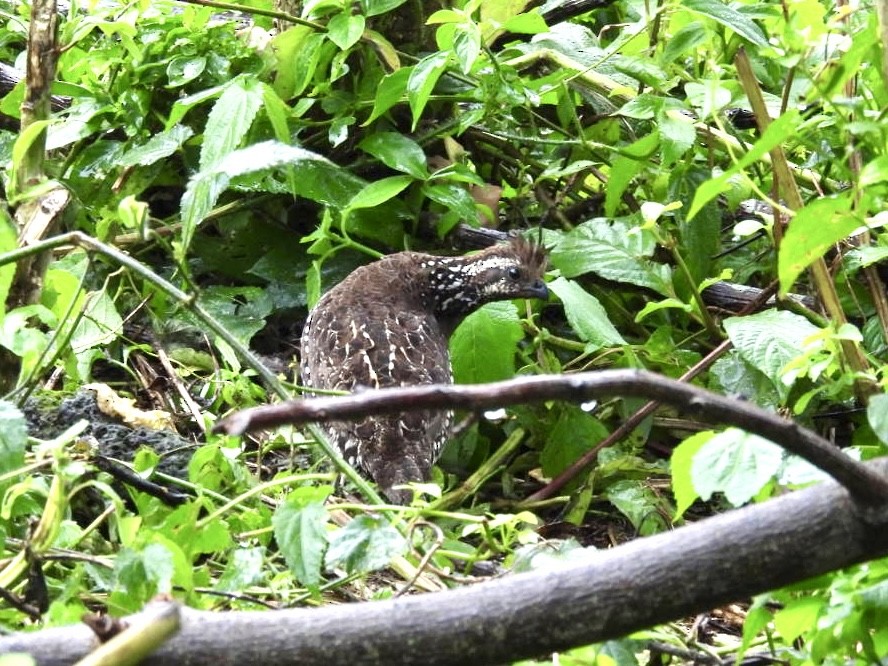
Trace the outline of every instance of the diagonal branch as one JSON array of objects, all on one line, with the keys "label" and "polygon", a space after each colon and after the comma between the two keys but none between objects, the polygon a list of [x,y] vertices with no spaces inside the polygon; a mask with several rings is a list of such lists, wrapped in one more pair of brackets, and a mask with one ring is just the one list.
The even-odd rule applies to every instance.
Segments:
[{"label": "diagonal branch", "polygon": [[354,419],[372,414],[395,413],[423,409],[453,409],[483,410],[512,405],[557,399],[578,402],[621,396],[647,398],[677,407],[706,421],[733,425],[766,438],[808,461],[836,479],[858,500],[868,504],[880,505],[888,498],[888,479],[849,457],[819,436],[795,423],[742,400],[726,397],[649,372],[636,370],[613,370],[566,375],[523,377],[495,383],[474,385],[433,385],[374,390],[341,397],[328,397],[293,400],[236,412],[220,421],[214,430],[232,435],[287,424]]}]

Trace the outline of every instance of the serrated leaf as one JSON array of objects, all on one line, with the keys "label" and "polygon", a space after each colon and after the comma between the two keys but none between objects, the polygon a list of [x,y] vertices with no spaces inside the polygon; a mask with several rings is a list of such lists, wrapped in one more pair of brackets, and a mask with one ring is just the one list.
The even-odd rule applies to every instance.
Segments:
[{"label": "serrated leaf", "polygon": [[325,34],[321,33],[310,27],[298,25],[288,29],[275,37],[274,44],[279,65],[277,76],[274,82],[274,88],[284,100],[301,95],[312,81],[316,72],[326,38]]},{"label": "serrated leaf", "polygon": [[177,87],[182,86],[198,77],[205,71],[207,63],[207,57],[198,55],[190,55],[176,57],[169,61],[166,71],[170,87]]},{"label": "serrated leaf", "polygon": [[656,247],[652,234],[640,229],[633,229],[627,224],[617,221],[611,224],[605,218],[596,218],[579,226],[563,237],[551,252],[551,264],[562,272],[563,276],[569,278],[589,273],[594,273],[606,279],[635,285],[651,289],[664,296],[671,296],[671,273],[668,266],[657,264],[649,260]]},{"label": "serrated leaf", "polygon": [[27,424],[23,413],[13,404],[4,400],[0,402],[0,475],[21,467],[24,463],[24,457],[27,441]]},{"label": "serrated leaf", "polygon": [[218,591],[227,592],[239,592],[261,580],[264,573],[264,548],[259,547],[235,549],[229,558],[226,568],[215,587]]},{"label": "serrated leaf", "polygon": [[466,318],[456,330],[450,340],[450,345],[455,382],[466,384],[488,382],[511,378],[515,372],[515,358],[518,348],[518,343],[524,336],[517,309],[514,304],[507,302],[489,303]]},{"label": "serrated leaf", "polygon": [[760,47],[768,47],[768,40],[761,28],[749,18],[726,3],[719,0],[683,0],[682,7],[703,15],[714,20],[743,37],[750,42]]},{"label": "serrated leaf", "polygon": [[71,346],[74,352],[78,353],[97,346],[110,344],[122,333],[123,321],[113,301],[103,288],[100,292],[93,292],[89,295],[86,308],[72,335]]},{"label": "serrated leaf", "polygon": [[773,309],[744,317],[733,317],[725,319],[723,323],[728,336],[734,346],[745,360],[768,377],[783,399],[787,397],[789,389],[781,380],[781,372],[788,362],[800,355],[803,351],[802,342],[820,330],[803,317],[784,311],[778,311]]},{"label": "serrated leaf", "polygon": [[365,27],[365,17],[360,14],[353,14],[342,12],[332,17],[327,26],[329,39],[338,47],[344,51],[348,49],[360,40]]},{"label": "serrated leaf", "polygon": [[223,158],[220,163],[198,173],[190,180],[182,199],[182,244],[180,253],[184,256],[197,225],[210,213],[219,197],[227,188],[232,178],[251,173],[287,166],[293,170],[294,194],[337,208],[343,208],[365,185],[364,181],[319,154],[297,147],[274,141],[268,141],[234,151]]},{"label": "serrated leaf", "polygon": [[396,132],[377,132],[369,136],[359,143],[359,148],[375,157],[388,167],[410,175],[417,179],[423,180],[428,177],[428,172],[425,153],[419,144],[408,137]]},{"label": "serrated leaf", "polygon": [[851,201],[850,196],[814,199],[797,212],[788,226],[780,246],[778,260],[778,271],[781,293],[787,293],[801,272],[836,244],[848,236],[864,223],[859,217],[850,211]]},{"label": "serrated leaf", "polygon": [[780,471],[784,457],[783,450],[775,444],[761,437],[732,428],[710,438],[694,456],[691,472],[694,488],[702,499],[707,500],[716,492],[721,492],[732,505],[736,507],[748,502]]},{"label": "serrated leaf", "polygon": [[309,588],[316,589],[321,579],[321,569],[326,541],[325,537],[326,531],[327,513],[324,502],[331,489],[327,487],[302,487],[291,492],[286,501],[278,506],[272,518],[272,524],[276,540],[289,568],[299,582]]},{"label": "serrated leaf", "polygon": [[369,572],[386,567],[393,558],[406,552],[407,542],[399,532],[381,517],[365,515],[354,518],[347,526],[330,535],[326,559],[327,568],[343,567],[349,573]]},{"label": "serrated leaf", "polygon": [[407,96],[413,119],[411,130],[415,130],[423,111],[434,88],[439,78],[447,69],[449,58],[447,53],[437,52],[425,57],[416,64],[410,72],[406,87]]},{"label": "serrated leaf", "polygon": [[681,517],[699,496],[692,479],[692,469],[694,457],[701,448],[715,434],[711,431],[705,431],[696,434],[686,439],[673,450],[670,460],[673,493],[676,503],[675,520]]},{"label": "serrated leaf", "polygon": [[199,162],[201,171],[218,165],[222,159],[237,148],[249,129],[257,113],[262,106],[264,93],[262,84],[253,78],[242,77],[234,80],[224,91],[213,107],[209,115],[204,132],[204,139]]},{"label": "serrated leaf", "polygon": [[564,306],[566,316],[571,327],[580,338],[596,349],[601,347],[625,345],[625,341],[610,321],[605,310],[596,298],[584,290],[575,282],[561,277],[549,284],[549,288],[558,296]]},{"label": "serrated leaf", "polygon": [[120,165],[125,167],[138,165],[147,166],[171,155],[180,148],[182,144],[193,136],[194,132],[191,128],[183,125],[176,125],[168,130],[158,133],[142,145],[126,151],[119,160]]},{"label": "serrated leaf", "polygon": [[360,4],[362,9],[362,12],[367,18],[387,13],[403,4],[408,0],[360,0]]}]

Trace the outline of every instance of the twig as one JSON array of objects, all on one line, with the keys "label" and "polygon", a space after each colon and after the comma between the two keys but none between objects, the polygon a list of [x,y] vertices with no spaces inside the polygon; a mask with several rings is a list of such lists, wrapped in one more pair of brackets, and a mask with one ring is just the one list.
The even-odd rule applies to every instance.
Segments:
[{"label": "twig", "polygon": [[612,370],[563,376],[536,376],[478,385],[433,385],[375,390],[341,397],[327,397],[296,400],[236,412],[218,423],[214,429],[231,435],[288,424],[356,419],[367,415],[433,409],[459,409],[480,410],[557,399],[579,402],[618,396],[648,398],[681,408],[705,420],[733,425],[768,439],[806,460],[835,478],[858,500],[867,504],[880,505],[888,498],[888,479],[842,453],[821,437],[791,421],[785,420],[750,403],[720,395],[645,371],[635,370]]}]

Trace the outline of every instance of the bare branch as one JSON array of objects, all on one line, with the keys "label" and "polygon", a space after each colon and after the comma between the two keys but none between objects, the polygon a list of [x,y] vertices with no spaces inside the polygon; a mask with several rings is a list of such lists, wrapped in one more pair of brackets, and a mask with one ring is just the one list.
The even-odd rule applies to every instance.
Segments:
[{"label": "bare branch", "polygon": [[414,410],[452,408],[478,410],[557,399],[578,402],[621,396],[648,398],[680,408],[687,413],[710,422],[729,424],[766,438],[808,461],[829,474],[847,488],[858,500],[878,506],[888,498],[888,480],[849,457],[825,440],[795,423],[739,399],[726,397],[649,372],[634,370],[613,370],[569,375],[524,377],[490,384],[470,385],[433,385],[375,390],[334,398],[327,397],[296,400],[239,411],[225,418],[214,427],[216,431],[232,435],[289,424],[355,419],[371,414],[396,413]]}]

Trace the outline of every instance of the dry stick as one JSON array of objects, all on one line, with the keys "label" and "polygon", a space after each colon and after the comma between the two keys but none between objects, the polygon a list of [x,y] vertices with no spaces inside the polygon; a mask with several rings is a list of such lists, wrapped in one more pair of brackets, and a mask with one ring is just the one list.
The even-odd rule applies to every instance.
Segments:
[{"label": "dry stick", "polygon": [[612,370],[563,376],[536,376],[478,385],[431,385],[377,390],[335,398],[324,397],[290,401],[236,412],[218,423],[214,430],[232,434],[241,434],[249,430],[265,429],[287,424],[354,419],[373,414],[388,414],[414,410],[451,409],[485,410],[511,405],[560,399],[577,402],[621,396],[649,398],[681,408],[685,411],[706,420],[733,425],[773,441],[790,452],[800,456],[836,479],[860,502],[877,505],[883,503],[888,496],[888,480],[845,454],[811,431],[747,402],[723,396],[645,371],[635,370]]},{"label": "dry stick", "polygon": [[[649,401],[619,426],[596,446],[581,457],[545,486],[528,497],[522,504],[543,501],[558,492],[589,465],[595,461],[600,451],[615,444],[623,438],[627,436],[661,405],[655,401]],[[688,382],[709,367],[731,347],[731,341],[725,340],[685,373],[679,377],[677,381]],[[739,317],[756,311],[769,300],[776,290],[776,285],[772,284],[761,292],[739,312]]]},{"label": "dry stick", "polygon": [[[735,56],[735,66],[741,83],[754,111],[759,131],[764,134],[771,121],[760,89],[745,50],[741,47]],[[822,257],[818,257],[810,266],[811,274],[821,301],[831,320],[837,328],[848,322],[825,261]],[[789,208],[796,212],[803,207],[801,196],[783,149],[778,145],[770,151],[775,180]],[[870,370],[869,364],[858,344],[852,340],[842,339],[840,343],[844,359],[853,371],[862,375]],[[854,388],[858,398],[864,402],[879,389],[871,379],[860,377],[855,380]]]}]

